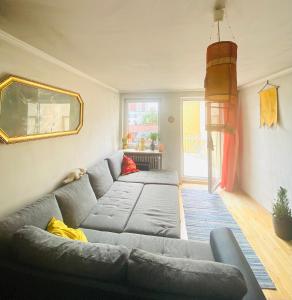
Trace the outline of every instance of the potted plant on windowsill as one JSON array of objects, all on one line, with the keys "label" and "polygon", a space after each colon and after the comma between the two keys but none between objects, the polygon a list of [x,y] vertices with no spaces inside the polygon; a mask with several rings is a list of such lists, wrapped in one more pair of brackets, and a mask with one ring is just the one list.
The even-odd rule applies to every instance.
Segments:
[{"label": "potted plant on windowsill", "polygon": [[155,142],[156,142],[158,138],[158,134],[156,133],[150,133],[151,145],[150,143],[150,148],[153,152],[155,149]]},{"label": "potted plant on windowsill", "polygon": [[284,187],[280,187],[278,191],[276,200],[273,206],[273,221],[275,233],[276,233],[279,238],[286,240],[291,240],[292,238],[292,219],[291,210],[289,206],[289,201],[287,197],[287,191]]}]

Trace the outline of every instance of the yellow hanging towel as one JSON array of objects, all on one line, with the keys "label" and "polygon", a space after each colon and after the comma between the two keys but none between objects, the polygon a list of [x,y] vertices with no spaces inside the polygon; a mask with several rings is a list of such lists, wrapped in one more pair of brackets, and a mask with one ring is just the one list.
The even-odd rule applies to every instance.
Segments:
[{"label": "yellow hanging towel", "polygon": [[277,114],[278,116],[277,110],[278,95],[276,87],[271,87],[260,92],[260,126],[262,126],[266,125],[270,127],[277,124]]}]

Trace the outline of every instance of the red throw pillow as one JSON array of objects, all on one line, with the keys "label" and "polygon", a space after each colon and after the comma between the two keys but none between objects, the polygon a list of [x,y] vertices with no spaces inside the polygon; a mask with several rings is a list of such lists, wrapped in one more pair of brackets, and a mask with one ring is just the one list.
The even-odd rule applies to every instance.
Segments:
[{"label": "red throw pillow", "polygon": [[138,170],[136,164],[133,160],[133,159],[125,155],[124,154],[122,165],[122,175],[126,175],[132,173],[140,171]]}]

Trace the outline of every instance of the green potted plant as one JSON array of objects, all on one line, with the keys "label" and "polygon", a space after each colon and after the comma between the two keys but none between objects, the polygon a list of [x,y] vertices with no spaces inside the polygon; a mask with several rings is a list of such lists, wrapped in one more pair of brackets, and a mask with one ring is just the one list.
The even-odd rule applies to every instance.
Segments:
[{"label": "green potted plant", "polygon": [[287,195],[287,191],[284,187],[280,187],[277,194],[277,199],[276,197],[275,202],[273,205],[273,221],[275,233],[276,233],[279,238],[286,240],[291,240],[292,238],[292,219],[291,210],[289,206],[289,201]]},{"label": "green potted plant", "polygon": [[158,138],[158,134],[156,133],[150,133],[150,136],[149,136],[151,140],[150,148],[153,152],[155,149],[155,142],[156,142]]}]

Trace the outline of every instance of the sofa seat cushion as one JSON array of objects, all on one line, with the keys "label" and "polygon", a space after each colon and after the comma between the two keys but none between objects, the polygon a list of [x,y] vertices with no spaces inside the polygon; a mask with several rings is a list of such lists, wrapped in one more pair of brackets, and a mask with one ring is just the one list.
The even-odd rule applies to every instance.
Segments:
[{"label": "sofa seat cushion", "polygon": [[89,181],[88,175],[86,174],[79,179],[62,187],[58,189],[54,192],[63,216],[64,221],[66,225],[75,228],[79,227],[80,224],[88,215],[93,206],[96,204],[97,200],[94,193]]},{"label": "sofa seat cushion", "polygon": [[110,188],[113,183],[113,179],[110,172],[107,160],[102,160],[87,170],[87,171],[91,185],[97,199],[103,196]]},{"label": "sofa seat cushion", "polygon": [[96,244],[70,240],[65,238],[59,237],[39,228],[32,226],[24,226],[14,234],[12,243],[14,252],[17,259],[23,263],[33,266],[58,272],[71,274],[83,277],[88,277],[104,281],[122,281],[125,279],[129,254],[129,250],[125,247],[121,246],[116,246],[105,244]]},{"label": "sofa seat cushion", "polygon": [[176,238],[180,238],[180,219],[179,212],[180,214],[178,199],[179,199],[177,187],[172,185],[156,185],[149,184],[144,186],[143,190],[137,203],[131,215],[125,228],[125,232],[137,233],[150,235],[171,237]]},{"label": "sofa seat cushion", "polygon": [[40,228],[45,229],[52,217],[54,217],[63,221],[61,212],[55,197],[52,193],[44,196],[38,200],[30,204],[8,216],[0,221],[0,238],[1,252],[6,252],[8,255],[10,252],[10,246],[13,235],[20,228],[25,225],[33,225]]},{"label": "sofa seat cushion", "polygon": [[129,284],[137,287],[164,292],[197,297],[205,297],[208,299],[241,299],[246,294],[247,290],[244,279],[240,271],[236,267],[215,262],[194,260],[161,256],[138,249],[133,249],[129,258],[127,277]]},{"label": "sofa seat cushion", "polygon": [[142,171],[126,175],[122,175],[118,177],[119,182],[120,181],[127,182],[134,182],[148,184],[159,184],[176,185],[176,187],[179,183],[178,176],[176,172],[175,171],[159,170],[152,170],[150,171]]},{"label": "sofa seat cushion", "polygon": [[102,197],[100,198],[91,210],[87,218],[81,223],[80,227],[85,228],[90,228],[100,230],[110,231],[117,232],[122,232],[126,224],[139,197],[143,187],[143,185],[138,183],[128,183],[120,182],[116,181],[111,187],[109,191]]},{"label": "sofa seat cushion", "polygon": [[103,231],[99,231],[90,229],[82,229],[86,235],[89,242],[96,243],[103,243],[115,245],[121,245],[125,246],[130,249],[137,248],[153,253],[167,256],[171,257],[186,258],[198,260],[205,260],[214,261],[212,251],[209,243],[189,240],[185,240],[162,237],[130,233],[116,233]]}]

